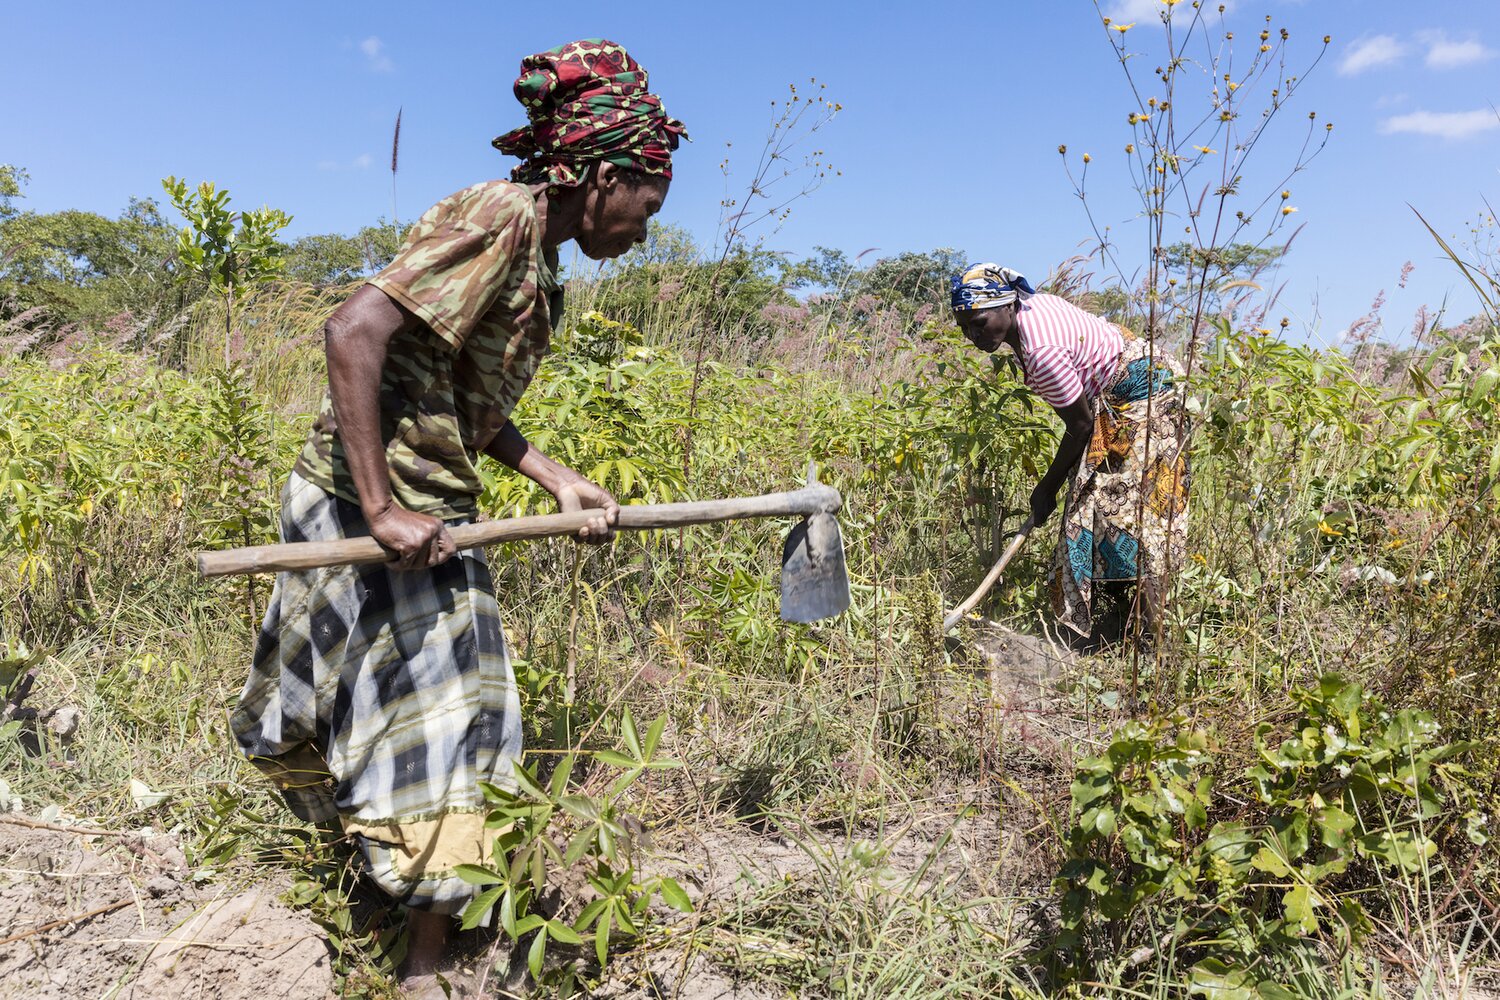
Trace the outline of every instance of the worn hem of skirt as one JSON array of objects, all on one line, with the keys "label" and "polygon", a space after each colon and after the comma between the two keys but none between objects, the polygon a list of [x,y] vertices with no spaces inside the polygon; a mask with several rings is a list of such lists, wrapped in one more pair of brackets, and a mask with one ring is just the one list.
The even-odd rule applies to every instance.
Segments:
[{"label": "worn hem of skirt", "polygon": [[[489,863],[495,839],[510,829],[511,823],[489,828],[484,823],[491,811],[488,806],[456,806],[400,816],[365,818],[334,811],[334,815],[302,818],[311,822],[338,822],[345,834],[356,835],[387,848],[395,861],[394,875],[405,883],[456,878],[455,865]],[[279,757],[255,756],[249,760],[285,793],[324,788],[331,777],[320,754],[306,743]],[[462,816],[465,821],[444,829],[445,819]],[[316,799],[332,798],[314,793]]]},{"label": "worn hem of skirt", "polygon": [[489,808],[456,807],[451,809],[395,820],[368,820],[340,814],[339,821],[344,831],[383,846],[391,853],[395,877],[406,883],[454,878],[458,864],[485,865],[491,862],[495,840],[512,828],[510,823],[488,827]]}]

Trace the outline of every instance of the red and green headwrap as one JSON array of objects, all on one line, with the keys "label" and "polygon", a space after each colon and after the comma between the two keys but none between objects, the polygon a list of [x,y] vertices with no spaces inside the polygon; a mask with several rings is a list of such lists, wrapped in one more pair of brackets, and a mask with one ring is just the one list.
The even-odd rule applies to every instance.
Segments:
[{"label": "red and green headwrap", "polygon": [[502,152],[525,160],[511,172],[513,180],[523,183],[550,183],[565,186],[579,185],[590,162],[603,161],[650,174],[671,178],[671,152],[686,133],[682,123],[667,116],[658,97],[647,90],[648,75],[621,45],[604,39],[585,39],[524,58],[513,92],[528,112],[529,123],[495,139],[492,144]]}]

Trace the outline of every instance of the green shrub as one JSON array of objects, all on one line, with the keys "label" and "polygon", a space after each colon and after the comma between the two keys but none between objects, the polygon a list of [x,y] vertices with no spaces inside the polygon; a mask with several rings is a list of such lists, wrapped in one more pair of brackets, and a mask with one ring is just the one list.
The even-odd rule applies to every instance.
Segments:
[{"label": "green shrub", "polygon": [[1255,736],[1256,762],[1230,783],[1217,778],[1208,735],[1181,718],[1126,725],[1112,737],[1105,753],[1080,762],[1072,787],[1073,820],[1057,880],[1062,928],[1052,956],[1062,979],[1101,979],[1118,984],[1138,977],[1158,953],[1170,953],[1209,997],[1313,996],[1330,954],[1350,954],[1373,928],[1361,890],[1383,879],[1431,879],[1444,830],[1463,824],[1476,843],[1484,840],[1475,814],[1459,815],[1473,797],[1458,759],[1471,747],[1439,742],[1438,728],[1425,711],[1391,709],[1357,684],[1328,675],[1315,686],[1291,692],[1300,714],[1280,741],[1272,738],[1278,727],[1262,723]]}]

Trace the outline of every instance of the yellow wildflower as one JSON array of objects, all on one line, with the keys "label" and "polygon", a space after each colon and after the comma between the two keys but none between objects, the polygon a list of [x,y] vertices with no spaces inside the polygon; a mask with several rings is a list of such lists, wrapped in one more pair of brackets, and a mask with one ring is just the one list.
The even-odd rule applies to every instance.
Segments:
[{"label": "yellow wildflower", "polygon": [[1208,147],[1195,145],[1193,148],[1203,154],[1207,155],[1216,154],[1218,151]]},{"label": "yellow wildflower", "polygon": [[1281,213],[1283,216],[1287,216],[1298,211],[1297,207],[1288,206],[1282,207]]},{"label": "yellow wildflower", "polygon": [[1127,31],[1134,27],[1134,22],[1129,24],[1119,25],[1113,25],[1113,29],[1123,35]]}]

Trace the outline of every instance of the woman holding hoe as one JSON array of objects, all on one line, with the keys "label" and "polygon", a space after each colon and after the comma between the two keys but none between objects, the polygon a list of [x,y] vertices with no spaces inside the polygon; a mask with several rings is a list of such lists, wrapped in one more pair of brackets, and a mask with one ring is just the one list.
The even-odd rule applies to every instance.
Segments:
[{"label": "woman holding hoe", "polygon": [[479,781],[508,785],[522,748],[519,703],[484,553],[456,551],[446,526],[474,518],[481,484],[474,466],[483,452],[547,488],[563,511],[598,510],[579,536],[590,542],[609,541],[619,508],[609,492],[532,448],[509,418],[546,351],[561,305],[557,247],[571,238],[593,260],[617,257],[645,238],[647,219],[661,208],[671,180],[671,154],[685,130],[647,89],[647,73],[617,44],[595,38],[525,58],[514,88],[530,123],[494,140],[497,149],[522,158],[510,181],[482,182],[439,201],[413,226],[394,261],[340,306],[325,325],[329,393],[283,494],[282,540],[307,541],[371,535],[394,554],[389,564],[280,574],[232,726],[242,751],[281,786],[293,811],[306,821],[339,825],[356,845],[369,877],[409,908],[409,944],[402,985],[416,996],[442,996],[435,976],[453,918],[472,898],[473,889],[453,874],[456,865],[487,863],[493,842]]},{"label": "woman holding hoe", "polygon": [[1059,487],[1069,482],[1059,542],[1053,557],[1048,585],[1057,619],[1084,637],[1092,632],[1091,601],[1095,582],[1136,582],[1153,630],[1160,634],[1169,568],[1180,564],[1184,544],[1189,483],[1183,403],[1185,375],[1179,363],[1147,340],[1076,307],[1060,297],[1035,293],[1020,272],[981,262],[952,277],[951,305],[957,322],[969,342],[990,353],[1006,345],[1017,358],[1028,386],[1054,408],[1066,428],[1054,458],[1030,498],[1032,528],[1042,525],[1056,509]]}]

